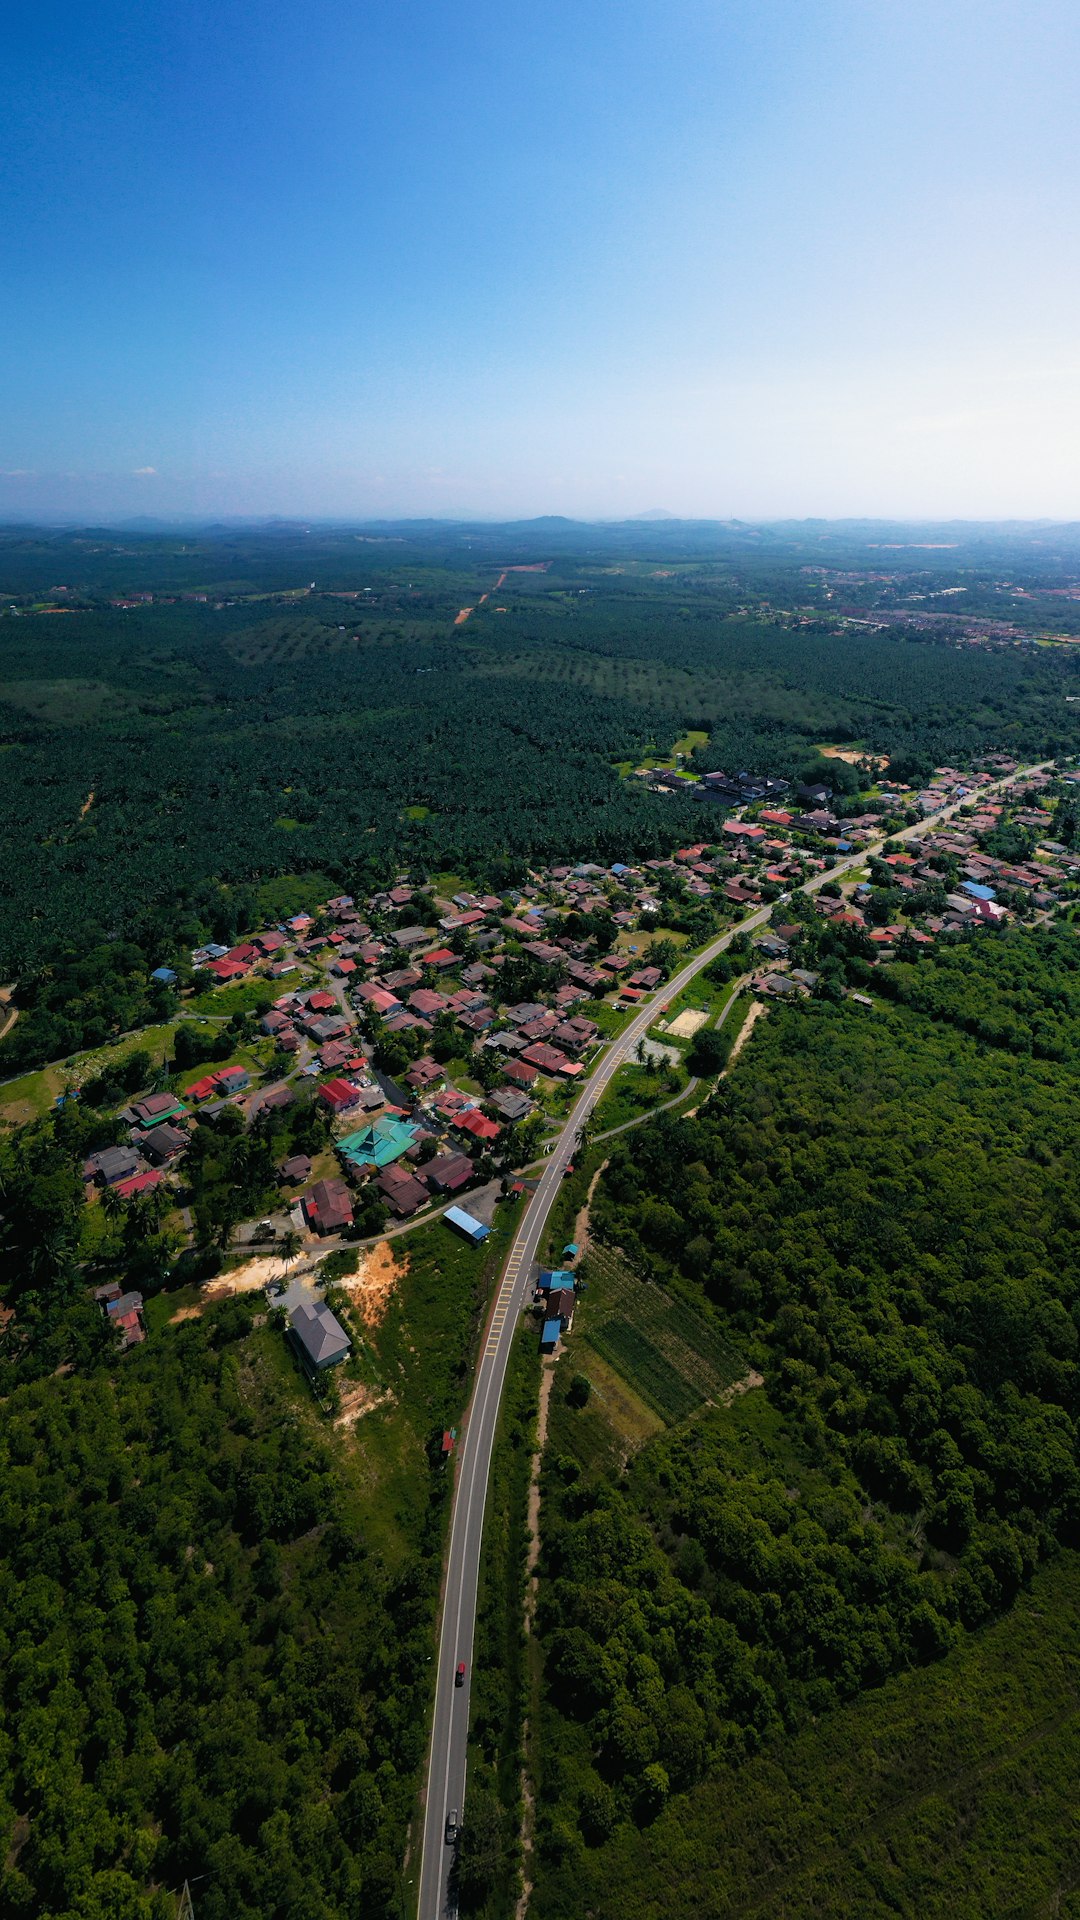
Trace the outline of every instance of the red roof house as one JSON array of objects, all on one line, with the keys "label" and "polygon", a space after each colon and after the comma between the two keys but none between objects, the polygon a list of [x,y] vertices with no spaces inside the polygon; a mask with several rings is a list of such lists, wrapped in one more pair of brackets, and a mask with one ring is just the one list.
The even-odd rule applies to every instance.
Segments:
[{"label": "red roof house", "polygon": [[303,1199],[304,1211],[309,1225],[314,1232],[321,1234],[336,1232],[351,1224],[353,1215],[350,1197],[344,1182],[336,1179],[320,1180]]},{"label": "red roof house", "polygon": [[319,1088],[319,1099],[335,1114],[345,1112],[360,1103],[360,1093],[350,1082],[335,1077]]}]

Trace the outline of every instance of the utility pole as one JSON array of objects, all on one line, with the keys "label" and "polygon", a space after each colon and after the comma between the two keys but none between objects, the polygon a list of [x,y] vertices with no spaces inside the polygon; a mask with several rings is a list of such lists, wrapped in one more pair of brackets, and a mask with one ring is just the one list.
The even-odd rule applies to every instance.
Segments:
[{"label": "utility pole", "polygon": [[185,1881],[179,1900],[176,1920],[195,1920],[193,1903],[189,1883]]}]

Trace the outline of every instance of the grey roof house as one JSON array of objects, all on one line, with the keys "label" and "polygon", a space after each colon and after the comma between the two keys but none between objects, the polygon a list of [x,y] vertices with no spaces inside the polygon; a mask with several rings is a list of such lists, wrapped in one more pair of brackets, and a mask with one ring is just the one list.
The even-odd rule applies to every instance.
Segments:
[{"label": "grey roof house", "polygon": [[299,1305],[290,1316],[289,1335],[304,1368],[311,1378],[346,1359],[352,1349],[349,1337],[331,1310],[322,1302],[315,1302],[311,1306]]}]

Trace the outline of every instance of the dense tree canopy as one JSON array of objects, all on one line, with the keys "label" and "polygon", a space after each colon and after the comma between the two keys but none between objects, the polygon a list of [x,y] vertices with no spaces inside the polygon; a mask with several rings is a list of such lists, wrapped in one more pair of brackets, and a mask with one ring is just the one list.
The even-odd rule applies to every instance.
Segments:
[{"label": "dense tree canopy", "polygon": [[7,1915],[172,1917],[178,1885],[199,1876],[198,1911],[209,1919],[397,1915],[400,1847],[423,1741],[430,1578],[420,1562],[391,1576],[369,1549],[330,1449],[272,1399],[261,1400],[249,1354],[251,1312],[234,1302],[105,1372],[18,1388],[0,1410],[0,1820],[10,1861],[0,1876],[0,1906]]},{"label": "dense tree canopy", "polygon": [[[545,1645],[546,1703],[541,1749],[542,1838],[555,1893],[538,1911],[562,1914],[576,1847],[600,1845],[624,1819],[646,1824],[664,1801],[889,1675],[938,1657],[965,1631],[1008,1606],[1037,1563],[1074,1534],[1080,1507],[1076,1420],[1080,1411],[1080,1176],[1073,1147],[1080,1118],[1080,1081],[1072,1071],[979,1040],[909,1008],[869,1016],[850,1006],[817,1001],[772,1010],[739,1065],[694,1120],[659,1120],[616,1146],[594,1202],[593,1227],[644,1271],[713,1306],[766,1375],[757,1410],[710,1411],[649,1441],[618,1480],[555,1453],[546,1470],[540,1622]],[[1056,1025],[1069,1030],[1073,948],[1036,934],[1026,981],[1057,982]],[[970,1000],[992,1004],[1008,942],[962,950]]]}]

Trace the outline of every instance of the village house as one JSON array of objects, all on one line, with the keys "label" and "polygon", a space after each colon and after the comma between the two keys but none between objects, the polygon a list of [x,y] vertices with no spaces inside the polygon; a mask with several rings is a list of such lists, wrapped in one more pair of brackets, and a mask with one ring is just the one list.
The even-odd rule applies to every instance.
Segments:
[{"label": "village house", "polygon": [[304,1198],[303,1207],[308,1226],[318,1235],[338,1233],[352,1224],[352,1206],[347,1187],[341,1179],[321,1179]]}]

